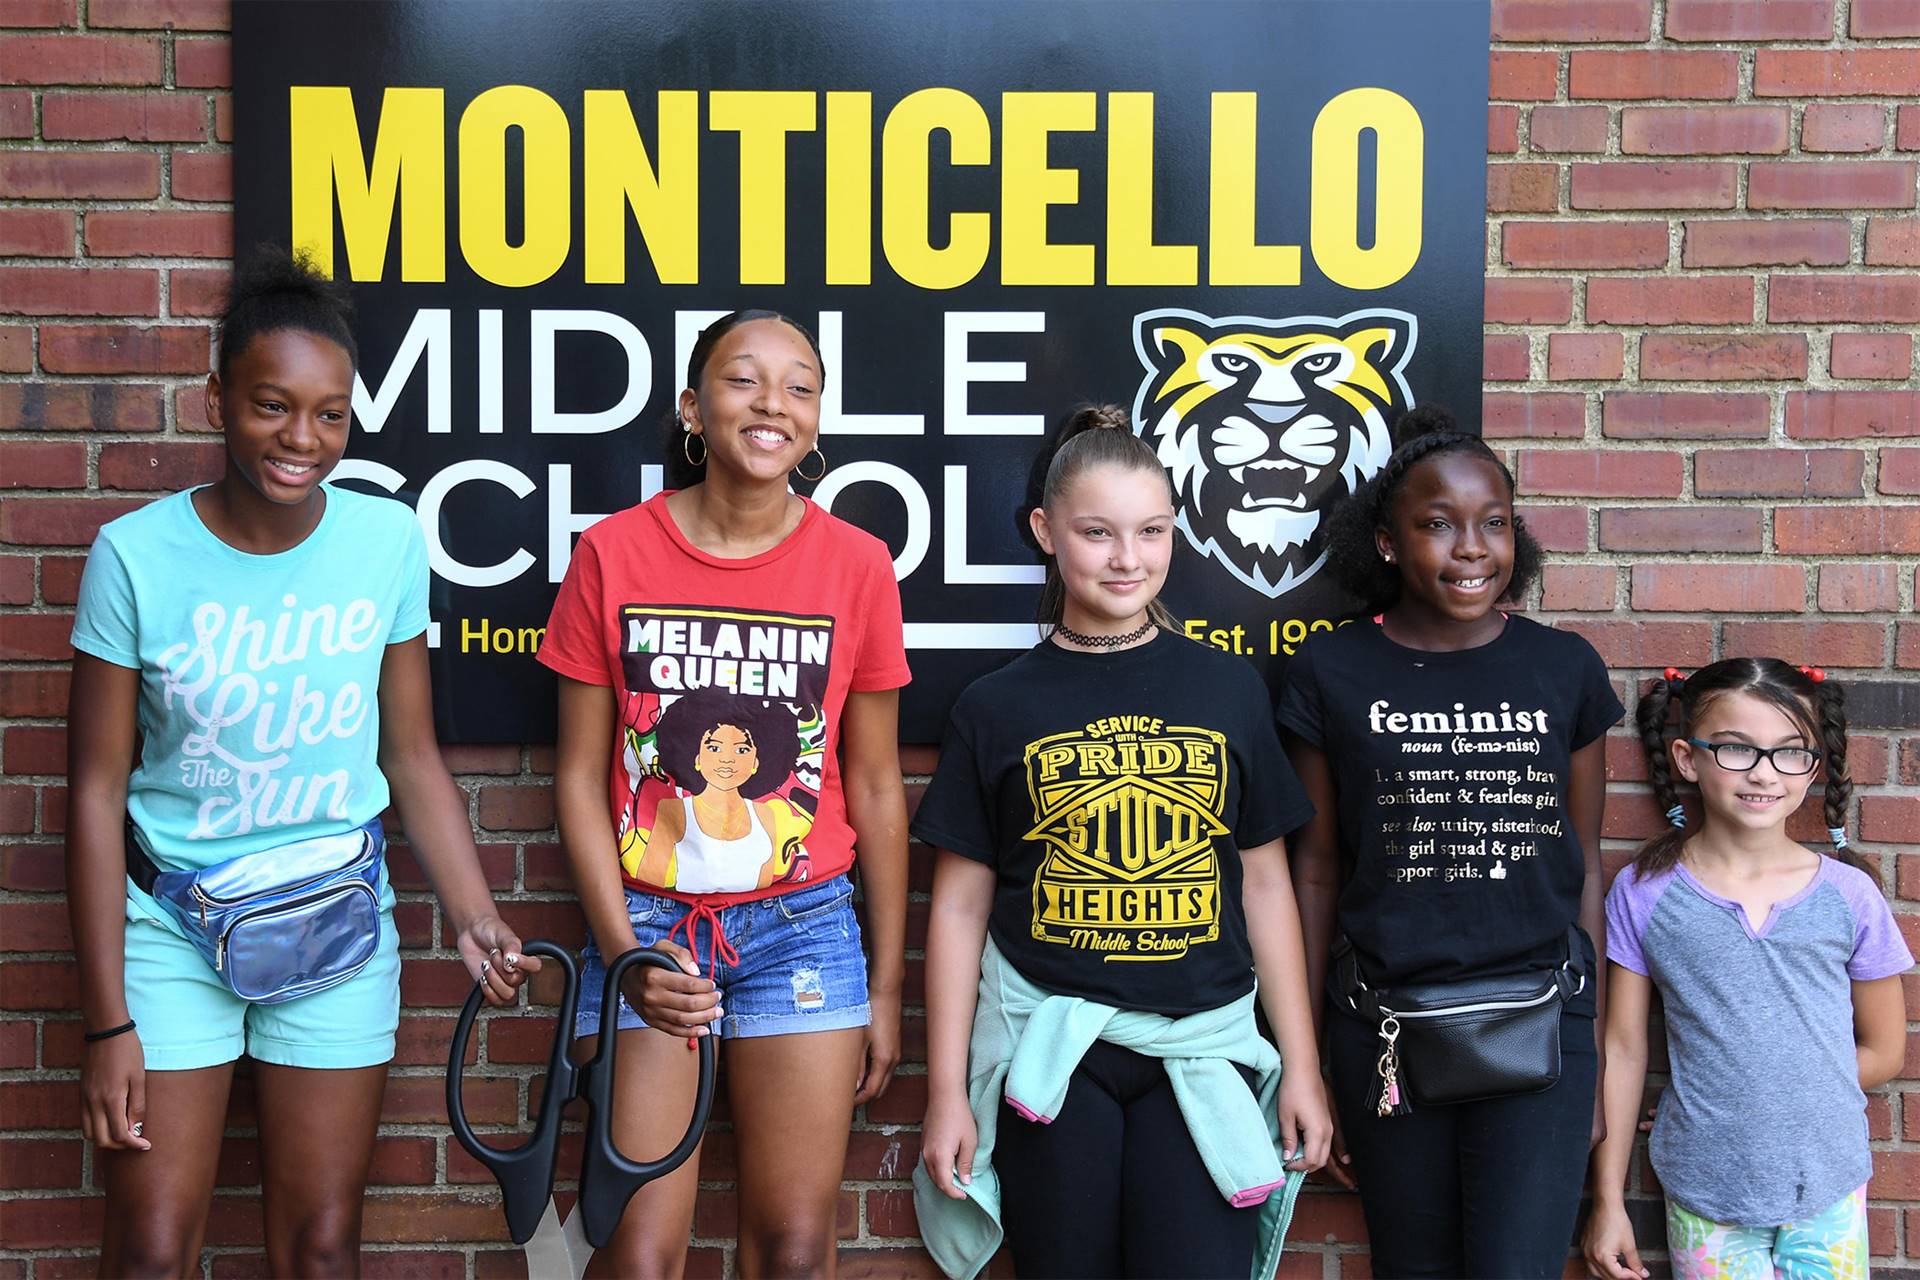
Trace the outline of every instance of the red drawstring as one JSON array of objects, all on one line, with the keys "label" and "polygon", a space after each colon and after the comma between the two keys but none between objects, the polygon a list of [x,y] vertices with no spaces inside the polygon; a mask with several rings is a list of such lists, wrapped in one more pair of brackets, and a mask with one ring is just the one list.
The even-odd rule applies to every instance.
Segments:
[{"label": "red drawstring", "polygon": [[[703,919],[708,923],[710,938],[707,976],[717,984],[717,960],[724,960],[731,965],[738,965],[740,961],[739,953],[727,940],[720,912],[707,903],[697,902],[690,906],[686,914],[670,928],[667,938],[671,942],[684,926],[687,934],[685,945],[698,963],[697,936],[697,923]],[[689,1036],[688,1041],[689,1050],[697,1046],[697,1037]]]}]

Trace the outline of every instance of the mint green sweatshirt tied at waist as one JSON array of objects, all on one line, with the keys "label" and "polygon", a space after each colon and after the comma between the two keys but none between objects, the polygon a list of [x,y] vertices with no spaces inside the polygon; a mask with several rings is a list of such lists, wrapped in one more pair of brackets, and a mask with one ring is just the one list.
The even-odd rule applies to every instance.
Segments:
[{"label": "mint green sweatshirt tied at waist", "polygon": [[[968,1097],[979,1137],[965,1200],[953,1200],[936,1187],[921,1164],[914,1169],[915,1205],[923,1243],[952,1280],[974,1280],[1002,1244],[999,1182],[992,1165],[1001,1098],[1028,1119],[1047,1124],[1061,1111],[1074,1069],[1096,1039],[1162,1060],[1182,1115],[1219,1193],[1237,1207],[1259,1206],[1260,1230],[1250,1280],[1273,1280],[1303,1174],[1284,1170],[1276,1103],[1283,1069],[1280,1054],[1256,1029],[1254,992],[1220,1008],[1179,1018],[1122,1010],[1081,998],[1051,994],[1024,978],[988,939],[982,959],[981,980],[969,1054]],[[1257,1094],[1250,1089],[1234,1063],[1257,1073]]]}]

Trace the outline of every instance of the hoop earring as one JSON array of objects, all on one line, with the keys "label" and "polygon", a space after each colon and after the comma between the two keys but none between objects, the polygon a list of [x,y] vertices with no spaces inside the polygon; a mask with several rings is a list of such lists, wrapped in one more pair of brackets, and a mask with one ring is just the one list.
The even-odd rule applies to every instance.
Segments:
[{"label": "hoop earring", "polygon": [[[818,481],[823,478],[828,468],[828,464],[823,451],[816,444],[813,448],[809,457],[817,455],[821,461],[818,471],[810,476],[798,467],[794,468],[794,473],[802,480],[809,483]],[[803,464],[807,459],[803,458]]]},{"label": "hoop earring", "polygon": [[683,435],[683,455],[688,465],[696,468],[703,465],[707,459],[709,452],[702,439],[702,455],[696,460],[692,455],[691,446],[696,437],[695,433],[688,431]]}]

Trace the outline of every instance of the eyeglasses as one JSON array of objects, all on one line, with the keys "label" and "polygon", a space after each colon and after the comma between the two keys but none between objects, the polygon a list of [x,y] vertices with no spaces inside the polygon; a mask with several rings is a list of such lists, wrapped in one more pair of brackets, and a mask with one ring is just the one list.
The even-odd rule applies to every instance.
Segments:
[{"label": "eyeglasses", "polygon": [[1778,773],[1788,776],[1800,776],[1810,773],[1820,761],[1821,752],[1809,748],[1793,746],[1762,748],[1747,743],[1731,742],[1716,743],[1689,737],[1686,742],[1711,752],[1718,767],[1729,772],[1745,772],[1754,768],[1762,759],[1769,760]]}]

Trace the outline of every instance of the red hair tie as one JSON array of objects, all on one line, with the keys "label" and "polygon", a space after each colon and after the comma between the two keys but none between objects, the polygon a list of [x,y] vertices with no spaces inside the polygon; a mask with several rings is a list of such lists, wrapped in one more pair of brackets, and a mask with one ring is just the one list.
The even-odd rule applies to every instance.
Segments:
[{"label": "red hair tie", "polygon": [[1669,666],[1663,670],[1663,677],[1668,684],[1676,686],[1682,685],[1686,678],[1684,674],[1676,668]]},{"label": "red hair tie", "polygon": [[1817,667],[1802,665],[1798,669],[1808,679],[1816,684],[1824,681],[1826,677],[1825,671]]}]

